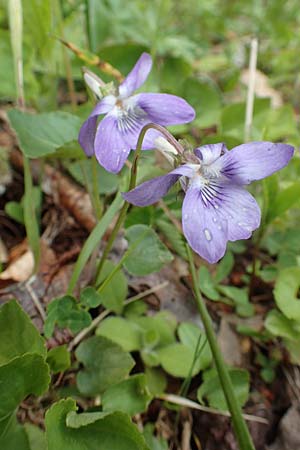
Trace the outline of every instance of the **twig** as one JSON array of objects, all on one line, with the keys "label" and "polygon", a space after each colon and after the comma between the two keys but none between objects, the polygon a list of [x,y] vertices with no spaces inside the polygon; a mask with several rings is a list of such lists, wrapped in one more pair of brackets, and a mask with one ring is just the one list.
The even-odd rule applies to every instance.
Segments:
[{"label": "twig", "polygon": [[249,141],[251,133],[253,114],[254,99],[255,81],[257,61],[258,45],[258,40],[255,38],[251,40],[250,60],[249,63],[249,80],[247,96],[246,111],[245,123],[244,140],[245,142]]},{"label": "twig", "polygon": [[182,434],[181,445],[182,450],[191,450],[191,441],[192,429],[192,425],[190,421],[186,420],[183,424]]},{"label": "twig", "polygon": [[[102,312],[93,320],[91,324],[80,332],[75,337],[69,344],[68,349],[70,351],[82,341],[92,330],[96,328],[99,323],[113,311],[108,309]],[[160,284],[130,298],[125,302],[125,306],[145,297],[167,286],[169,282],[164,282]]]},{"label": "twig", "polygon": [[25,283],[25,287],[30,295],[33,302],[36,308],[40,314],[43,320],[44,322],[46,318],[46,314],[44,309],[37,296],[31,286],[31,284],[34,280],[35,277],[33,276]]},{"label": "twig", "polygon": [[[157,397],[160,399],[175,404],[208,413],[212,414],[225,416],[227,417],[231,417],[231,415],[228,411],[224,411],[209,407],[201,405],[191,400],[172,394],[163,394]],[[245,420],[259,423],[268,424],[269,422],[267,419],[260,417],[252,415],[246,414],[242,414]]]}]

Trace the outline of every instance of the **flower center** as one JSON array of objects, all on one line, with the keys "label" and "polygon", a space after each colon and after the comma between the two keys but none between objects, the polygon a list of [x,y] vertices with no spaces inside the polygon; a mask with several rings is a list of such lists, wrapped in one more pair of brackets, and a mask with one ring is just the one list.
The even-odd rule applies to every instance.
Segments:
[{"label": "flower center", "polygon": [[141,120],[147,116],[146,112],[144,111],[130,99],[120,100],[122,99],[117,99],[116,106],[115,105],[119,132],[138,131],[141,127],[141,122],[143,126],[143,123]]}]

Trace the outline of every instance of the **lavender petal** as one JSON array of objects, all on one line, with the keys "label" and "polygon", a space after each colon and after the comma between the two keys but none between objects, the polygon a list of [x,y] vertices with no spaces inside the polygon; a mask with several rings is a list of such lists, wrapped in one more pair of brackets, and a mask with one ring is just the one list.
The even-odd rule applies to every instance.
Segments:
[{"label": "lavender petal", "polygon": [[122,194],[123,198],[127,201],[137,206],[146,206],[152,204],[156,202],[165,195],[166,195],[169,190],[177,181],[181,176],[191,177],[195,171],[187,165],[185,165],[177,168],[165,175],[157,177],[143,183],[137,187],[130,191]]},{"label": "lavender petal", "polygon": [[100,114],[104,114],[110,111],[114,106],[116,102],[116,97],[110,95],[103,98],[95,107],[86,121],[82,125],[80,130],[78,139],[79,143],[85,152],[87,156],[92,156],[94,153],[94,143],[97,125],[97,118]]},{"label": "lavender petal", "polygon": [[261,214],[259,206],[253,196],[241,186],[229,183],[220,183],[219,192],[218,196],[215,200],[214,209],[214,217],[222,221],[226,220],[228,223],[228,239],[231,241],[250,238],[252,232],[260,226]]},{"label": "lavender petal", "polygon": [[253,181],[262,179],[270,175],[286,166],[293,155],[294,149],[292,146],[286,144],[266,142],[251,142],[236,147],[224,155],[220,159],[220,163],[222,166],[222,173],[235,183],[243,185],[251,183]]},{"label": "lavender petal", "polygon": [[195,117],[195,111],[185,100],[177,96],[168,94],[148,93],[141,94],[138,94],[133,97],[140,108],[146,112],[151,122],[157,123],[163,126],[181,124],[191,122]]},{"label": "lavender petal", "polygon": [[110,114],[108,114],[100,123],[97,130],[95,140],[95,152],[98,162],[108,171],[114,173],[118,173],[122,168],[129,154],[131,149],[121,132],[119,131],[117,118]]},{"label": "lavender petal", "polygon": [[226,152],[228,150],[227,149],[224,143],[218,143],[216,144],[209,144],[199,147],[194,150],[195,155],[200,159],[203,164],[207,165],[212,163],[220,157],[222,153]]},{"label": "lavender petal", "polygon": [[95,116],[93,117],[89,117],[83,124],[80,129],[79,134],[78,140],[80,145],[83,149],[87,156],[92,156],[94,153],[94,143],[96,131],[97,123],[97,117]]},{"label": "lavender petal", "polygon": [[151,56],[147,53],[143,53],[140,57],[131,71],[120,85],[119,88],[119,93],[121,98],[126,98],[128,97],[145,82],[151,70],[152,66],[152,60]]},{"label": "lavender petal", "polygon": [[212,204],[205,205],[202,198],[201,191],[196,188],[189,188],[186,193],[183,203],[182,216],[183,232],[189,244],[193,250],[210,263],[215,263],[222,258],[226,250],[226,246],[228,239],[228,229],[227,220],[215,217],[215,211]]}]

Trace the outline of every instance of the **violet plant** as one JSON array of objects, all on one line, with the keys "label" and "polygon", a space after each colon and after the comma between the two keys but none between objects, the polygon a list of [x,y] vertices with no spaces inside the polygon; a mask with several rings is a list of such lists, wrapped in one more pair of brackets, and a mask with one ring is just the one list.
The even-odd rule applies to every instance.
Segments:
[{"label": "violet plant", "polygon": [[253,231],[259,227],[261,218],[260,208],[252,195],[244,189],[244,185],[249,184],[253,181],[262,179],[285,167],[293,155],[294,150],[292,146],[284,144],[276,144],[269,142],[252,142],[240,145],[229,151],[223,143],[207,145],[197,148],[192,152],[186,152],[181,146],[181,154],[177,153],[179,144],[170,151],[170,142],[163,142],[159,139],[157,143],[161,150],[174,157],[174,162],[180,160],[180,165],[167,174],[145,182],[129,192],[123,194],[124,199],[137,206],[146,206],[156,202],[167,193],[172,186],[179,180],[185,194],[182,209],[182,220],[183,232],[191,248],[203,258],[212,264],[220,260],[225,254],[227,242],[250,238]]},{"label": "violet plant", "polygon": [[[294,149],[290,145],[267,142],[252,142],[240,145],[229,151],[223,143],[205,145],[192,151],[186,150],[162,125],[190,122],[194,117],[194,110],[183,99],[165,94],[143,94],[131,95],[145,80],[151,68],[151,57],[143,53],[131,72],[120,86],[118,96],[109,94],[100,101],[80,130],[79,141],[88,156],[95,153],[98,160],[107,171],[120,172],[132,148],[137,150],[132,166],[129,192],[123,193],[124,203],[113,231],[104,250],[96,275],[97,280],[116,236],[125,219],[130,204],[143,207],[154,203],[164,196],[178,180],[185,194],[182,209],[182,223],[183,233],[188,243],[187,251],[196,303],[203,323],[223,390],[231,416],[236,436],[241,449],[250,450],[254,449],[251,437],[234,392],[232,383],[217,342],[212,322],[198,286],[191,248],[210,264],[220,260],[225,254],[227,242],[250,238],[253,231],[259,227],[261,216],[260,208],[252,195],[243,188],[253,181],[262,179],[285,167],[293,155]],[[157,147],[175,167],[167,174],[145,182],[135,188],[138,162],[141,150]],[[86,80],[96,95],[101,83],[93,80]],[[97,126],[97,116],[105,113],[106,117]]]}]

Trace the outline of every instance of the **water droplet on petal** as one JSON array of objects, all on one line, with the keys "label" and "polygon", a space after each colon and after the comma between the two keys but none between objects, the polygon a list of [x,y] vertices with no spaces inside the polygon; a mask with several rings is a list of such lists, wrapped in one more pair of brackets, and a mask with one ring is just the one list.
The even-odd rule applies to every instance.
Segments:
[{"label": "water droplet on petal", "polygon": [[244,207],[241,209],[245,212],[247,212],[248,209]]},{"label": "water droplet on petal", "polygon": [[188,214],[184,214],[184,218],[185,220],[188,219]]},{"label": "water droplet on petal", "polygon": [[205,237],[207,240],[207,241],[211,241],[212,239],[212,237],[210,231],[208,229],[204,229],[204,233]]},{"label": "water droplet on petal", "polygon": [[222,229],[221,225],[219,225],[217,226],[218,230],[222,230]]},{"label": "water droplet on petal", "polygon": [[217,221],[217,220],[214,216],[213,221],[215,224]]},{"label": "water droplet on petal", "polygon": [[216,203],[214,206],[215,209],[219,209],[219,207]]}]

